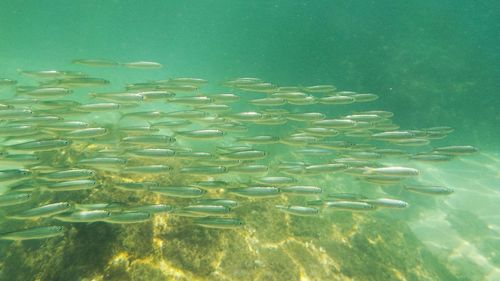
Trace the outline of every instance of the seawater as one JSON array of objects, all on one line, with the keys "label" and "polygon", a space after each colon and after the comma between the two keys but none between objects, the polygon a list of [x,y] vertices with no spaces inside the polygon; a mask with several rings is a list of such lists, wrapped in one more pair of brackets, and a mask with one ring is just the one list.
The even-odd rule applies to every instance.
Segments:
[{"label": "seawater", "polygon": [[[400,186],[378,186],[337,174],[301,179],[301,183],[322,186],[325,193],[351,192],[373,197],[390,197],[407,201],[411,205],[403,210],[379,210],[370,213],[324,212],[318,217],[297,217],[283,214],[273,208],[284,199],[246,200],[235,212],[246,221],[245,227],[235,230],[217,230],[201,228],[187,219],[167,215],[155,217],[154,224],[112,225],[103,223],[65,224],[68,229],[63,237],[20,242],[0,241],[0,280],[498,280],[500,276],[500,217],[497,213],[500,152],[498,123],[500,58],[498,50],[499,4],[495,1],[472,2],[468,1],[264,1],[206,1],[27,1],[3,1],[0,5],[0,77],[18,80],[20,86],[34,81],[18,74],[18,70],[43,70],[50,69],[82,71],[112,81],[105,91],[120,91],[124,84],[177,77],[198,77],[210,81],[201,93],[230,92],[221,82],[240,77],[258,77],[281,86],[331,84],[342,90],[375,93],[381,97],[375,102],[340,106],[311,105],[305,110],[289,105],[283,107],[293,112],[320,111],[332,116],[340,116],[363,110],[387,110],[394,113],[393,121],[407,130],[446,125],[456,130],[443,140],[433,140],[428,148],[447,145],[475,145],[481,152],[444,163],[429,164],[401,159],[384,160],[384,164],[407,165],[422,171],[417,181],[453,187],[455,192],[448,196],[436,197],[405,192]],[[165,66],[157,70],[141,70],[122,68],[92,68],[71,64],[72,59],[103,58],[122,62],[142,60],[158,61]],[[289,124],[275,127],[251,126],[249,134],[269,134],[284,135],[294,129]],[[44,200],[81,202],[89,199],[86,193],[46,196]],[[141,202],[141,195],[108,193],[98,199]],[[83,117],[90,122],[116,122],[118,115],[110,113]],[[271,155],[289,155],[289,146],[260,146]],[[0,233],[25,227],[25,223],[2,220]],[[77,89],[72,97],[82,102],[90,102],[88,92],[102,89]],[[185,107],[147,104],[143,109],[172,110]],[[258,98],[263,94],[236,92],[245,99]],[[232,110],[239,111],[256,108],[240,102]],[[12,92],[2,89],[2,100],[13,98]],[[289,203],[303,203],[306,199],[290,197]],[[247,181],[247,176],[235,175],[233,181]],[[199,149],[215,144],[192,144]],[[2,162],[2,168],[16,168]],[[421,148],[408,148],[413,153]],[[31,226],[44,223],[36,220]]]}]

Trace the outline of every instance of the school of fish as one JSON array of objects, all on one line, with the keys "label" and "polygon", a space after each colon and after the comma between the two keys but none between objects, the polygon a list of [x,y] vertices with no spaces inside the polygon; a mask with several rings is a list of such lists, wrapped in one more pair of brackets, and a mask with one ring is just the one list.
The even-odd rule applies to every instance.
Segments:
[{"label": "school of fish", "polygon": [[[314,186],[304,183],[304,179],[343,175],[377,185],[393,185],[405,191],[433,195],[448,195],[454,192],[452,187],[429,184],[409,184],[404,181],[419,176],[420,171],[410,166],[413,161],[442,162],[478,152],[475,147],[468,145],[432,146],[432,140],[444,138],[455,129],[445,126],[404,130],[392,121],[393,113],[385,110],[356,111],[345,115],[336,115],[337,108],[344,108],[354,103],[367,103],[379,99],[377,94],[338,90],[333,85],[281,86],[257,78],[245,77],[216,83],[228,90],[210,93],[202,90],[209,82],[200,78],[181,77],[155,81],[135,82],[120,86],[121,90],[113,91],[104,89],[114,86],[110,81],[78,71],[48,70],[19,70],[20,78],[31,81],[23,85],[15,79],[0,78],[0,138],[0,240],[28,240],[62,236],[71,224],[101,222],[116,224],[142,223],[156,216],[182,216],[196,225],[209,228],[230,229],[244,227],[244,220],[234,215],[232,211],[239,206],[268,198],[302,196],[308,198],[303,205],[280,204],[275,206],[276,211],[298,216],[317,216],[324,211],[375,211],[380,208],[407,208],[410,203],[394,198],[369,198],[361,194],[333,192],[331,186]],[[100,59],[79,59],[71,62],[82,67],[149,69],[158,69],[163,66],[158,62],[142,61],[122,63]],[[409,166],[382,165],[382,160],[391,157],[406,159]],[[134,198],[130,200],[100,200],[99,193],[121,194],[116,198]],[[30,223],[28,228],[6,229],[5,224],[15,221]],[[317,112],[317,103],[328,110]],[[147,203],[140,198],[154,199]]]}]

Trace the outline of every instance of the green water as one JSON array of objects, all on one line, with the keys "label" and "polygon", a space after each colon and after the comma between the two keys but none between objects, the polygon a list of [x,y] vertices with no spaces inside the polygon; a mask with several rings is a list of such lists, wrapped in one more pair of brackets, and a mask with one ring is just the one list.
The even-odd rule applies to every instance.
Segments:
[{"label": "green water", "polygon": [[[0,2],[0,77],[18,80],[19,84],[33,85],[33,80],[20,75],[17,70],[43,70],[50,69],[84,71],[112,81],[105,91],[119,91],[125,84],[177,77],[199,77],[209,81],[201,93],[231,92],[221,82],[240,77],[258,77],[281,86],[305,86],[331,83],[341,90],[376,93],[380,98],[373,102],[334,107],[311,104],[306,111],[319,111],[334,117],[362,110],[386,110],[394,113],[393,122],[408,130],[437,126],[451,126],[456,130],[443,140],[433,140],[431,146],[474,145],[480,153],[440,164],[407,162],[403,159],[388,159],[383,164],[408,165],[421,171],[420,181],[454,187],[455,191],[451,196],[439,197],[405,192],[395,186],[381,187],[344,176],[329,175],[301,179],[300,183],[323,186],[330,192],[355,192],[374,197],[393,197],[410,202],[410,207],[403,210],[383,210],[372,213],[331,212],[314,219],[285,215],[272,209],[281,199],[253,201],[234,211],[247,222],[243,229],[224,231],[195,227],[190,220],[164,218],[168,223],[122,226],[99,223],[67,225],[68,231],[63,237],[21,242],[0,242],[0,280],[498,280],[500,276],[500,217],[497,212],[500,161],[499,94],[500,60],[499,56],[500,4],[496,1],[280,1],[70,1],[4,1]],[[91,68],[71,63],[72,59],[101,58],[123,62],[144,60],[160,62],[164,67],[157,70],[141,70],[122,68]],[[44,202],[98,200],[142,202],[137,195],[106,193],[93,196],[80,192],[76,195],[42,195]],[[279,127],[249,125],[250,133],[285,135],[295,128],[288,124]],[[289,155],[290,148],[283,145],[259,146],[272,155]],[[251,93],[232,107],[236,112],[254,109],[244,102],[264,95]],[[0,233],[24,227],[22,222],[1,222]],[[81,120],[115,122],[118,117],[111,115],[87,116]],[[75,100],[88,103],[87,89],[76,89]],[[306,199],[292,196],[287,203],[304,204]],[[171,110],[170,105],[150,105],[143,108]],[[1,89],[2,100],[14,98],[7,90]],[[303,108],[285,105],[290,112],[304,112]],[[249,176],[236,175],[232,180],[247,181]],[[196,143],[191,146],[203,150],[205,143]],[[168,199],[161,203],[176,204],[176,200]],[[407,148],[413,153],[420,148]]]}]

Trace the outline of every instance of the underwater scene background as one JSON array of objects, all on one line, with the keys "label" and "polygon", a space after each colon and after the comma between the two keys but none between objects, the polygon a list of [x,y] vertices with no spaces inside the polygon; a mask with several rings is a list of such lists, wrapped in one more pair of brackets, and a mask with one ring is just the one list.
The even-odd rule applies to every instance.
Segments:
[{"label": "underwater scene background", "polygon": [[[499,95],[500,60],[499,56],[500,4],[496,1],[210,1],[11,1],[0,2],[0,80],[0,102],[15,114],[30,113],[26,118],[1,113],[0,197],[30,193],[30,201],[0,207],[0,280],[500,280],[500,217],[498,213],[500,164]],[[386,131],[373,128],[369,135],[358,135],[343,129],[326,141],[344,141],[355,147],[332,147],[321,137],[308,135],[291,136],[321,123],[289,119],[306,112],[321,112],[328,118],[379,118],[368,111],[393,112],[390,123],[400,126],[393,131],[416,130],[410,134],[429,133],[428,128],[448,126],[454,131],[418,146],[401,146],[372,135]],[[151,134],[131,131],[131,126],[150,126],[169,119],[146,115],[154,110],[163,113],[200,109],[198,102],[181,97],[207,96],[211,103],[228,104],[229,112],[209,112],[209,116],[225,118],[224,125],[206,119],[183,117],[191,124],[176,129],[161,127],[156,133],[175,137],[175,142],[160,148],[173,150],[180,156],[158,162],[136,157],[139,149],[157,148],[149,140],[130,146],[125,138]],[[72,209],[79,204],[120,203],[119,214],[149,204],[165,204],[174,208],[139,222],[96,221],[74,222],[62,214],[19,218],[26,210],[58,202],[68,202]],[[84,111],[79,106],[111,100],[99,98],[99,93],[123,93],[127,84],[158,85],[150,81],[167,81],[165,88],[176,96],[128,103],[115,96],[111,101],[121,106],[118,110]],[[369,102],[299,104],[291,99],[281,106],[258,105],[256,101],[281,91],[278,87],[294,87],[312,99],[370,92],[379,97]],[[220,228],[184,209],[208,197],[234,200],[238,205],[220,218],[237,218],[236,225]],[[138,192],[115,187],[120,183],[155,181],[162,186],[192,186],[193,182],[223,180],[229,186],[201,189],[204,196],[166,195],[163,190],[141,186]],[[34,116],[58,116],[111,131],[105,136],[82,138],[35,121],[25,121]],[[74,168],[94,170],[93,187],[53,192],[60,182],[47,180],[51,173]],[[36,77],[45,70],[82,72],[110,83],[85,85]],[[48,226],[64,226],[64,231],[50,238],[21,240],[8,238],[22,230]],[[439,152],[439,147],[471,145],[475,153],[445,153],[447,161],[418,161],[411,156]],[[31,150],[18,145],[29,141],[71,139],[70,147]],[[330,171],[331,165],[307,174],[313,165],[337,164],[345,158],[372,162],[373,167],[346,165],[344,171]],[[376,198],[390,198],[408,203],[405,207],[356,210]],[[40,97],[31,92],[38,87],[70,88],[71,93],[63,97]],[[83,160],[105,157],[127,158],[127,165],[110,167],[105,164],[84,165]],[[444,186],[454,191],[446,195],[410,192],[409,186]],[[262,173],[233,172],[228,160],[236,160],[240,166],[259,164],[268,168]],[[178,77],[192,77],[206,80],[190,93],[179,89]],[[287,186],[320,186],[322,194],[297,194],[285,192]],[[271,92],[257,90],[239,80],[255,77],[271,83]],[[232,149],[247,144],[266,157],[243,158]],[[318,214],[297,215],[275,207],[304,206],[318,210]],[[279,194],[249,195],[245,187],[274,186]],[[21,152],[35,156],[40,162],[27,164],[6,156]],[[279,136],[279,142],[257,143],[241,139],[253,136]],[[251,120],[240,112],[260,112],[278,123]],[[157,61],[162,68],[127,67],[126,62]],[[77,61],[87,59],[103,59],[123,64],[109,67]],[[34,101],[70,100],[78,103],[56,108]],[[404,156],[370,154],[376,149],[404,149]],[[231,92],[240,98],[234,103],[217,102],[216,95]],[[191,171],[189,167],[224,166],[223,172]],[[216,158],[208,160],[186,155],[190,150],[209,153]],[[316,93],[314,85],[334,85],[336,90]],[[190,136],[206,128],[214,129],[212,137]],[[152,174],[150,164],[164,164],[166,172]],[[266,176],[289,178],[294,184],[271,182]],[[19,124],[28,124],[37,134],[20,133]],[[28,179],[30,187],[15,191],[13,186]],[[356,203],[340,210],[331,202]],[[413,170],[384,170],[379,167],[407,167]],[[147,112],[139,117],[126,115],[134,112]],[[366,180],[371,176],[380,176],[384,179]],[[20,171],[30,175],[10,176]],[[419,176],[403,174],[416,170]],[[313,142],[303,142],[302,136]]]}]

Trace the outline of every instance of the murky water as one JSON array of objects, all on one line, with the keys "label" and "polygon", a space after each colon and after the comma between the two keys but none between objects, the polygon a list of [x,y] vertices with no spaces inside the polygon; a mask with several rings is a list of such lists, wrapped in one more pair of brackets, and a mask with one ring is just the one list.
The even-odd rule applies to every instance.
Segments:
[{"label": "murky water", "polygon": [[[498,4],[494,1],[478,3],[416,1],[412,2],[290,1],[55,1],[5,1],[0,4],[0,138],[0,280],[500,280],[500,217],[497,213],[499,186],[498,74]],[[412,189],[432,186],[431,193]],[[445,151],[448,146],[461,146],[457,151]],[[397,200],[382,205],[381,199]]]}]

